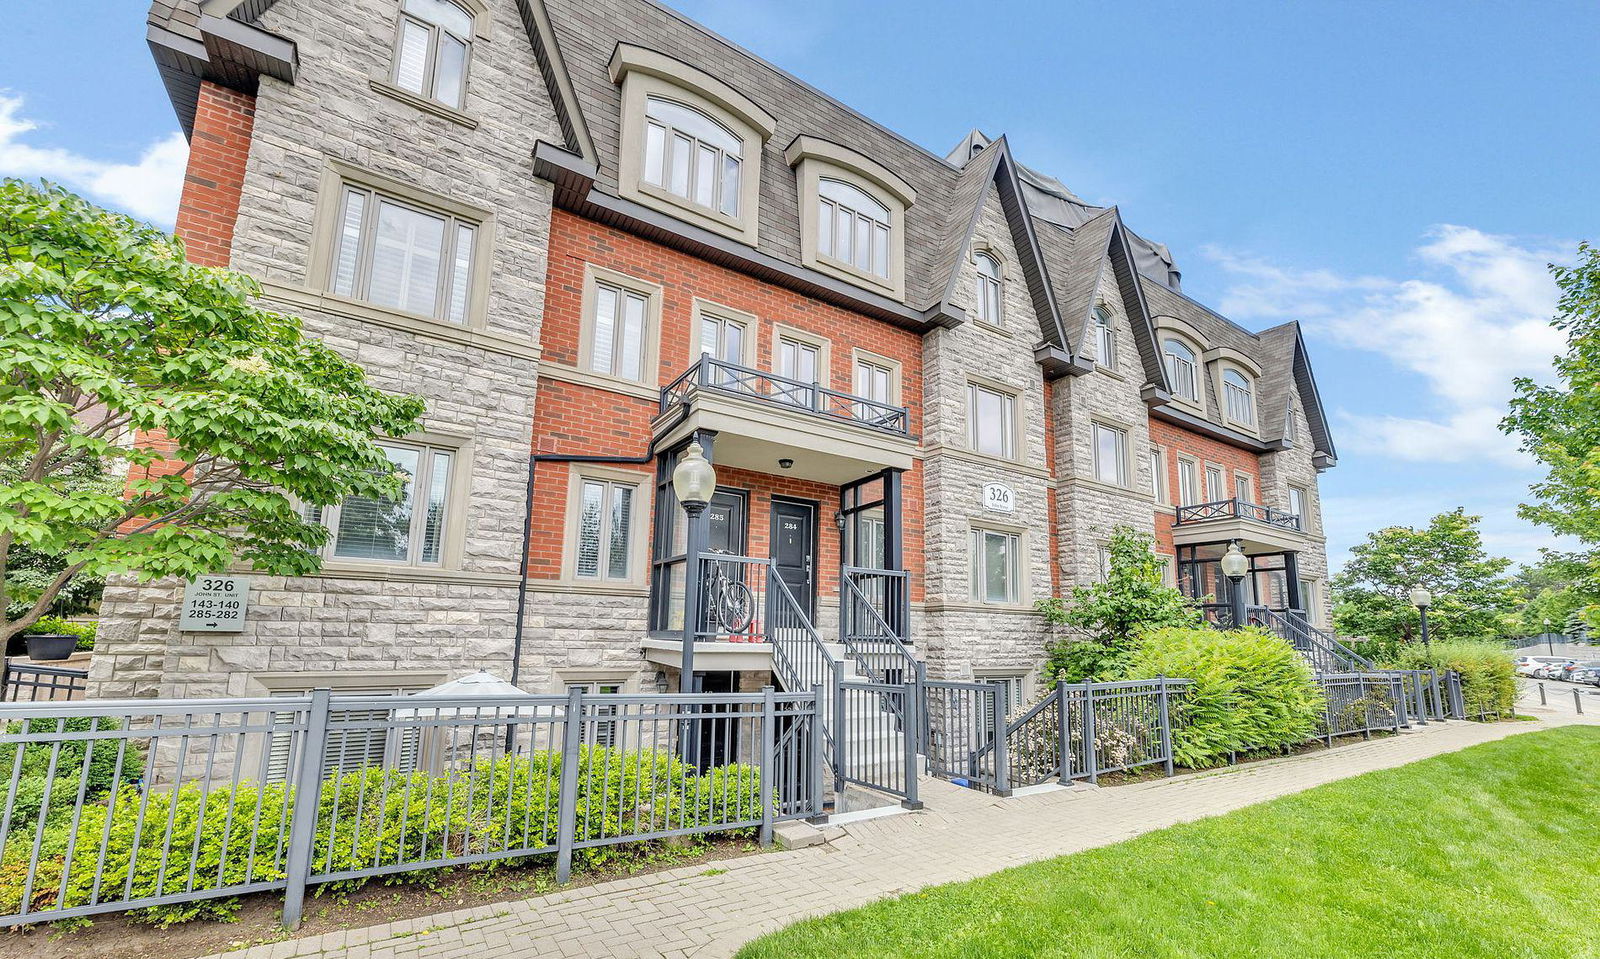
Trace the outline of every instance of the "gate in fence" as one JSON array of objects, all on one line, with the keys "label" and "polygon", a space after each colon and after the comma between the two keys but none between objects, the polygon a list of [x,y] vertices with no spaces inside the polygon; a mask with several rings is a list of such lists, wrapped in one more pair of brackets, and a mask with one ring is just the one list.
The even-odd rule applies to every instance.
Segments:
[{"label": "gate in fence", "polygon": [[574,857],[594,847],[682,835],[750,830],[768,844],[775,823],[822,814],[822,746],[816,693],[593,695],[576,688],[566,696],[418,697],[328,695],[209,701],[119,701],[0,705],[0,772],[10,777],[0,815],[0,925],[14,925],[271,890],[285,891],[284,923],[296,925],[307,884],[546,854],[554,858],[559,882],[568,879]]},{"label": "gate in fence", "polygon": [[857,785],[900,798],[907,808],[919,808],[917,753],[920,703],[917,683],[882,683],[866,681],[843,681],[837,685],[833,701],[837,780],[844,785]]}]

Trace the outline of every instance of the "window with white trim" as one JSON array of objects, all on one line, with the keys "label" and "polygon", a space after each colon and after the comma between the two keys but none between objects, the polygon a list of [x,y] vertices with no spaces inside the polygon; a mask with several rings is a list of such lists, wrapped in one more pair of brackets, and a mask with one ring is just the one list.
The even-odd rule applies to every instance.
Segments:
[{"label": "window with white trim", "polygon": [[395,86],[454,108],[462,107],[475,18],[466,9],[450,0],[401,0],[391,78]]},{"label": "window with white trim", "polygon": [[979,251],[974,256],[977,281],[977,319],[981,322],[997,327],[1003,327],[1003,278],[1000,262],[988,252]]},{"label": "window with white trim", "polygon": [[968,407],[969,443],[973,451],[1009,459],[1015,457],[1015,395],[975,383],[969,383]]},{"label": "window with white trim", "polygon": [[1149,451],[1149,466],[1152,474],[1153,492],[1158,503],[1165,504],[1170,502],[1165,454],[1161,448],[1153,447]]},{"label": "window with white trim", "polygon": [[410,313],[463,325],[468,318],[479,224],[397,200],[367,188],[347,185],[343,189],[330,287],[333,293]]},{"label": "window with white trim", "polygon": [[1253,482],[1250,476],[1235,474],[1235,497],[1244,503],[1254,503]]},{"label": "window with white trim", "polygon": [[1177,339],[1168,338],[1163,341],[1163,361],[1169,382],[1174,395],[1198,403],[1197,361],[1194,351]]},{"label": "window with white trim", "polygon": [[633,579],[634,512],[638,485],[585,477],[580,481],[574,577],[581,580],[628,581]]},{"label": "window with white trim", "polygon": [[745,357],[747,327],[745,323],[734,318],[708,312],[701,312],[699,318],[699,344],[700,352],[726,362],[743,365]]},{"label": "window with white trim", "polygon": [[1288,489],[1288,511],[1293,515],[1299,517],[1302,531],[1310,530],[1310,518],[1308,514],[1308,507],[1309,497],[1307,492],[1304,488],[1291,485]]},{"label": "window with white trim", "polygon": [[1237,423],[1253,426],[1255,422],[1255,409],[1253,387],[1251,380],[1238,370],[1230,368],[1223,371],[1224,403],[1227,418]]},{"label": "window with white trim", "polygon": [[1018,602],[1020,593],[1020,537],[1014,533],[978,528],[973,528],[970,553],[971,595],[974,601],[988,603],[1009,604]]},{"label": "window with white trim", "polygon": [[979,682],[989,684],[998,684],[1005,687],[1006,703],[1008,713],[1016,712],[1020,707],[1026,705],[1026,700],[1029,690],[1029,670],[991,670],[974,670],[974,679]]},{"label": "window with white trim", "polygon": [[1128,455],[1127,451],[1128,437],[1125,430],[1096,423],[1092,425],[1092,454],[1095,480],[1118,486],[1128,486]]},{"label": "window with white trim", "polygon": [[864,273],[886,279],[889,275],[889,253],[891,233],[891,211],[864,191],[845,181],[821,176],[818,185],[817,253]]},{"label": "window with white trim", "polygon": [[[613,747],[618,739],[617,729],[618,722],[604,718],[618,715],[617,705],[611,701],[588,705],[585,715],[593,718],[583,724],[582,743],[588,746]],[[624,684],[618,681],[567,682],[566,691],[581,689],[585,695],[612,696],[623,693]]]},{"label": "window with white trim", "polygon": [[395,499],[379,499],[352,495],[336,506],[306,508],[306,521],[324,524],[331,531],[323,552],[328,558],[438,567],[442,560],[452,468],[456,451],[424,445],[381,441],[377,444],[389,458],[393,471],[403,479],[402,489]]},{"label": "window with white trim", "polygon": [[1102,368],[1114,369],[1116,365],[1115,334],[1110,313],[1104,306],[1097,306],[1093,313],[1096,353],[1095,359]]},{"label": "window with white trim", "polygon": [[1224,472],[1220,466],[1207,465],[1205,469],[1206,487],[1206,494],[1208,501],[1215,502],[1230,498],[1226,485]]},{"label": "window with white trim", "polygon": [[649,320],[649,297],[637,291],[598,279],[594,286],[593,328],[586,362],[592,371],[637,381],[643,380]]},{"label": "window with white trim", "polygon": [[1185,506],[1198,504],[1202,502],[1199,480],[1198,465],[1195,460],[1181,456],[1178,461],[1179,499],[1178,505]]},{"label": "window with white trim", "polygon": [[664,97],[650,96],[646,98],[646,116],[643,181],[699,206],[729,217],[738,217],[741,191],[743,141],[733,131],[700,110]]}]

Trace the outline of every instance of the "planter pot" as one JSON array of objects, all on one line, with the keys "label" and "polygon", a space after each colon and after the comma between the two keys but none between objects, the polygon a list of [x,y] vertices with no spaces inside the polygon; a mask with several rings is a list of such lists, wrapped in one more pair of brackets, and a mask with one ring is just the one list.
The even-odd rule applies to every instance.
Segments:
[{"label": "planter pot", "polygon": [[8,658],[11,657],[22,656],[26,654],[26,643],[28,636],[21,634],[17,634],[10,637],[5,644],[4,656]]},{"label": "planter pot", "polygon": [[36,634],[25,637],[28,656],[35,661],[59,661],[68,659],[75,650],[78,637],[71,635],[49,634]]}]

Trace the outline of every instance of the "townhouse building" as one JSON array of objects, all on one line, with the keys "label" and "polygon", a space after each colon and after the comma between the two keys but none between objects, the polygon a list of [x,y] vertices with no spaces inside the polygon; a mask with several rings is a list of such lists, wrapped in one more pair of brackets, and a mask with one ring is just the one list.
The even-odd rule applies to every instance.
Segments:
[{"label": "townhouse building", "polygon": [[[813,654],[894,679],[912,655],[934,677],[1003,680],[1018,698],[1031,694],[1048,635],[1034,602],[1104,575],[1107,539],[1118,525],[1153,534],[1174,582],[1215,615],[1230,597],[1217,561],[1234,542],[1252,558],[1248,603],[1327,621],[1326,567],[1317,480],[1335,456],[1305,345],[1294,322],[1252,333],[1183,294],[1172,254],[1127,228],[1119,209],[1097,207],[1014,159],[1008,140],[971,132],[948,155],[928,151],[652,0],[155,0],[148,41],[192,150],[177,227],[193,259],[256,275],[268,306],[292,313],[386,388],[426,398],[424,428],[383,443],[411,484],[401,502],[352,501],[307,513],[332,533],[320,574],[291,578],[249,574],[249,609],[237,633],[180,629],[181,582],[108,586],[92,680],[98,696],[206,696],[419,689],[486,668],[532,691],[679,689],[689,651],[694,688],[716,691],[815,681]],[[672,484],[679,463],[703,455],[716,472],[705,509],[685,511]]]}]

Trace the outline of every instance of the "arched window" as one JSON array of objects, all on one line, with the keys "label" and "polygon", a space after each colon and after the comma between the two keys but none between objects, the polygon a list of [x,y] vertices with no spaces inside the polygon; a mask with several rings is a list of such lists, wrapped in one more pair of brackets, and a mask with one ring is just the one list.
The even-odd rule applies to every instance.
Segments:
[{"label": "arched window", "polygon": [[1240,424],[1254,425],[1255,420],[1253,387],[1249,378],[1237,370],[1232,368],[1224,370],[1223,377],[1226,415],[1228,419]]},{"label": "arched window", "polygon": [[872,275],[887,279],[889,270],[890,211],[883,204],[853,185],[840,180],[824,177],[819,180],[818,253]]},{"label": "arched window", "polygon": [[1096,360],[1102,367],[1111,368],[1116,367],[1115,338],[1110,312],[1103,307],[1097,306],[1094,311],[1094,330],[1096,346]]},{"label": "arched window", "polygon": [[654,96],[646,98],[646,123],[644,181],[700,206],[734,217],[738,216],[743,141],[725,127],[702,112],[672,100]]},{"label": "arched window", "polygon": [[999,261],[988,252],[977,252],[974,258],[977,270],[977,319],[992,326],[1003,326],[1002,297],[1002,275]]},{"label": "arched window", "polygon": [[452,107],[462,106],[468,60],[473,32],[473,16],[466,9],[450,0],[403,0],[399,19],[392,81],[398,87]]},{"label": "arched window", "polygon": [[1169,338],[1163,341],[1163,362],[1172,389],[1175,395],[1191,401],[1198,401],[1198,387],[1196,373],[1196,358],[1194,352],[1178,340]]}]

